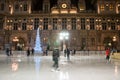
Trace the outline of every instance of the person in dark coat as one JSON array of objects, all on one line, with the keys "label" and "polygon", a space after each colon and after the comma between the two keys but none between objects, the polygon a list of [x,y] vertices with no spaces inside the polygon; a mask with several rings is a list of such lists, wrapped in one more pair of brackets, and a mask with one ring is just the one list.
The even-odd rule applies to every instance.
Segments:
[{"label": "person in dark coat", "polygon": [[58,69],[59,65],[58,67],[59,55],[59,49],[54,49],[53,51],[53,55],[52,55],[54,63],[53,66],[55,69]]},{"label": "person in dark coat", "polygon": [[66,57],[66,54],[67,52],[65,48],[64,53],[64,57]]},{"label": "person in dark coat", "polygon": [[34,48],[32,48],[31,53],[32,51],[32,55],[34,55]]},{"label": "person in dark coat", "polygon": [[66,48],[67,60],[70,60],[70,50],[67,48]]},{"label": "person in dark coat", "polygon": [[9,54],[10,51],[9,48],[6,48],[6,55],[9,56],[10,56],[10,52]]},{"label": "person in dark coat", "polygon": [[30,49],[28,47],[27,52],[27,56],[31,55],[30,54]]}]

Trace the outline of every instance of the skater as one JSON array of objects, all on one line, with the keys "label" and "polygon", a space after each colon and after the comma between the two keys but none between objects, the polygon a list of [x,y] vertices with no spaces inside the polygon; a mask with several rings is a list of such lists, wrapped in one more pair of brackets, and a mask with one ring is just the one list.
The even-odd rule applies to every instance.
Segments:
[{"label": "skater", "polygon": [[27,56],[30,56],[30,49],[28,47],[27,52]]},{"label": "skater", "polygon": [[76,50],[74,48],[72,51],[72,55],[75,55],[76,54]]},{"label": "skater", "polygon": [[10,56],[10,52],[9,54],[10,51],[9,48],[6,48],[6,55],[9,56]]},{"label": "skater", "polygon": [[56,70],[57,70],[59,66],[58,67],[59,55],[59,49],[54,49],[53,51],[53,55],[52,55],[54,63],[53,66],[55,69]]},{"label": "skater", "polygon": [[67,48],[66,48],[67,60],[70,60],[70,50]]},{"label": "skater", "polygon": [[110,56],[110,49],[108,47],[106,50],[106,60],[108,60],[109,62]]},{"label": "skater", "polygon": [[32,55],[34,55],[34,49],[33,47],[31,51]]}]

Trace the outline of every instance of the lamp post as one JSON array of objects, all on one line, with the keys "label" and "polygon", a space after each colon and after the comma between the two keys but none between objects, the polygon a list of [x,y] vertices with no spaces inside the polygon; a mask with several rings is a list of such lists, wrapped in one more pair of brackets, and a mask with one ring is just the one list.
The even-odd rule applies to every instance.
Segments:
[{"label": "lamp post", "polygon": [[60,40],[62,40],[63,41],[62,46],[62,51],[63,49],[63,52],[66,47],[65,39],[66,40],[68,40],[69,36],[69,33],[65,31],[66,32],[60,32],[59,36]]},{"label": "lamp post", "polygon": [[116,40],[117,40],[116,36],[113,36],[113,40],[112,38],[113,43],[112,45],[114,49],[115,47],[116,49]]},{"label": "lamp post", "polygon": [[87,25],[87,46],[88,56],[89,54],[89,33],[90,27],[91,26]]}]

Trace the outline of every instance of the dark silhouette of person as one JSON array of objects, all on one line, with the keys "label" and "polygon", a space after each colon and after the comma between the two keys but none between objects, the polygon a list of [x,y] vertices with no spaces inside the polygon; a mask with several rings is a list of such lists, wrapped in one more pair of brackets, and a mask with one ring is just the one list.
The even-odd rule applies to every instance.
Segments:
[{"label": "dark silhouette of person", "polygon": [[9,52],[10,52],[9,48],[6,48],[6,55],[9,56],[10,56]]},{"label": "dark silhouette of person", "polygon": [[32,55],[34,55],[34,48],[32,48],[31,53],[32,51]]},{"label": "dark silhouette of person", "polygon": [[10,49],[9,52],[12,57],[13,53],[12,55],[12,49]]},{"label": "dark silhouette of person", "polygon": [[67,60],[70,60],[70,50],[67,48],[66,48]]},{"label": "dark silhouette of person", "polygon": [[75,56],[76,52],[76,49],[73,49],[73,53]]},{"label": "dark silhouette of person", "polygon": [[64,53],[64,57],[66,57],[67,51],[65,48]]},{"label": "dark silhouette of person", "polygon": [[27,56],[30,56],[30,49],[28,47],[27,52]]},{"label": "dark silhouette of person", "polygon": [[52,55],[54,63],[53,66],[55,69],[56,70],[57,70],[59,66],[58,67],[59,55],[59,49],[54,49],[53,51],[53,55]]}]

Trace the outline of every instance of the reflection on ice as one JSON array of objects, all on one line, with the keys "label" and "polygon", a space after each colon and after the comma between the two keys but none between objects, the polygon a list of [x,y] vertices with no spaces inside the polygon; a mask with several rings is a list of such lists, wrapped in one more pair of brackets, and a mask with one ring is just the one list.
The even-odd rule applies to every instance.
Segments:
[{"label": "reflection on ice", "polygon": [[39,75],[41,62],[41,58],[37,56],[34,57],[35,66],[36,78],[36,80],[40,80],[40,76]]},{"label": "reflection on ice", "polygon": [[69,76],[68,72],[63,72],[61,71],[59,76],[59,80],[69,80]]},{"label": "reflection on ice", "polygon": [[18,63],[14,62],[12,64],[12,71],[17,71],[18,69]]},{"label": "reflection on ice", "polygon": [[34,59],[35,64],[35,68],[36,72],[39,72],[40,70],[40,66],[41,58],[37,56],[35,56]]}]

